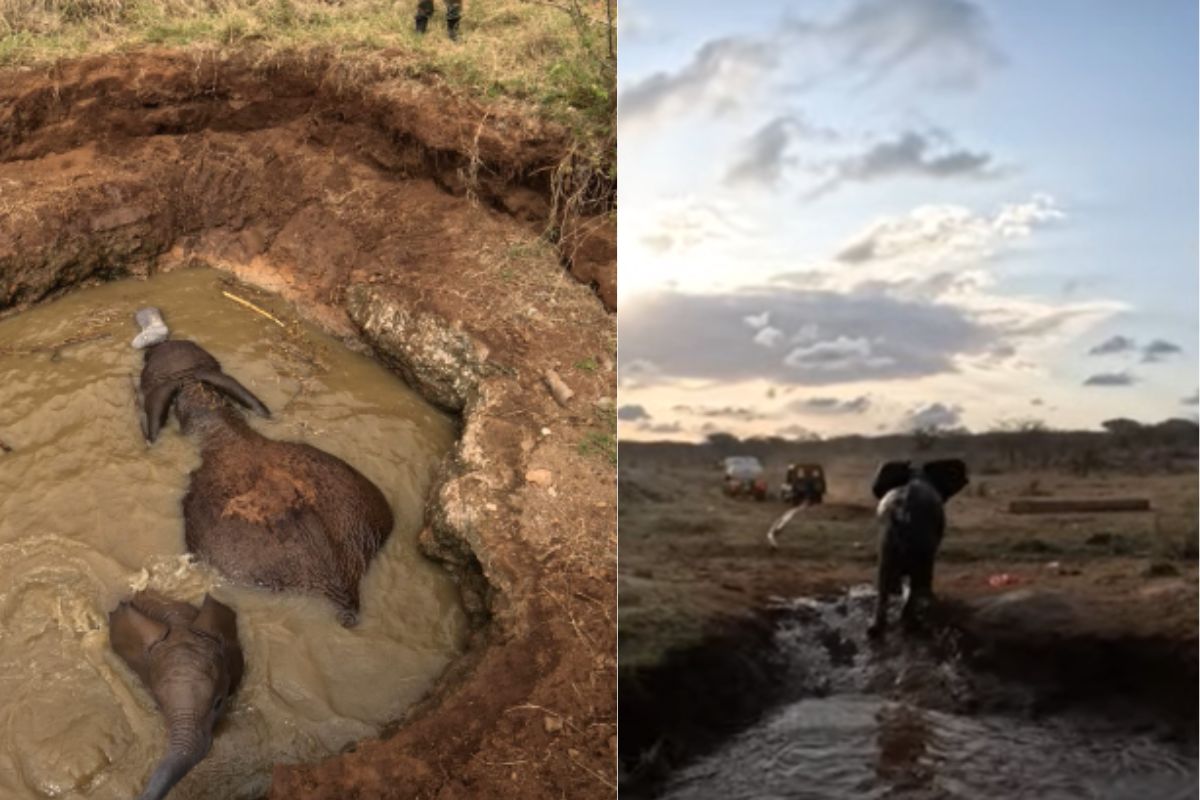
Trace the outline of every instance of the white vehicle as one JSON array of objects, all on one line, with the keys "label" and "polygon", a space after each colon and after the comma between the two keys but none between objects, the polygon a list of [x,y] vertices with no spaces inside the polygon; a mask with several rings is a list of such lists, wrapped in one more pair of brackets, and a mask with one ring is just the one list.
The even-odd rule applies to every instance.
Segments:
[{"label": "white vehicle", "polygon": [[727,495],[734,497],[751,496],[758,500],[765,500],[768,492],[767,482],[763,477],[763,468],[757,457],[745,456],[734,456],[723,459],[723,467],[725,476],[724,483],[724,490]]}]

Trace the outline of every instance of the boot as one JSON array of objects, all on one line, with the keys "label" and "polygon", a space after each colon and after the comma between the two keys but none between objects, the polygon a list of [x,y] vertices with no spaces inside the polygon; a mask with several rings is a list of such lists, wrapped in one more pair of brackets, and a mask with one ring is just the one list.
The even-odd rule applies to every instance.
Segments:
[{"label": "boot", "polygon": [[428,22],[429,17],[425,16],[419,15],[415,17],[415,32],[418,34],[425,34],[427,30]]},{"label": "boot", "polygon": [[450,40],[458,42],[459,37],[459,27],[460,19],[456,17],[447,19],[447,33]]}]

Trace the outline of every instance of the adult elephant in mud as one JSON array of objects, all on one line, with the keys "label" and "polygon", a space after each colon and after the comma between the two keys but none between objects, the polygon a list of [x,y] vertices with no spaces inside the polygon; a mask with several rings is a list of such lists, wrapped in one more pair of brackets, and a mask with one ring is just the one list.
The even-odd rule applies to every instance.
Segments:
[{"label": "adult elephant in mud", "polygon": [[917,606],[931,600],[934,562],[945,530],[944,504],[969,483],[967,465],[961,459],[942,459],[915,465],[908,461],[886,462],[878,468],[871,490],[878,501],[877,516],[880,526],[878,577],[878,594],[874,620],[867,632],[874,637],[882,635],[887,627],[887,609],[890,595],[901,593],[903,578],[908,577],[909,593],[901,612],[901,620],[908,626],[914,624]]},{"label": "adult elephant in mud", "polygon": [[140,592],[129,601],[124,601],[110,615],[110,642],[114,650],[148,687],[168,724],[168,746],[138,800],[160,800],[210,751],[214,726],[240,682],[245,667],[237,632],[236,612],[207,595],[199,609],[182,602],[172,601],[149,592]]},{"label": "adult elephant in mud", "polygon": [[277,590],[295,589],[324,594],[337,606],[339,621],[348,628],[358,622],[360,580],[391,531],[394,517],[380,489],[351,466],[338,458],[306,444],[271,440],[253,430],[234,403],[267,416],[267,407],[235,379],[223,372],[216,359],[194,342],[170,339],[157,309],[141,309],[136,318],[142,329],[133,346],[146,348],[140,384],[144,432],[149,443],[155,441],[173,407],[182,431],[198,441],[203,463],[194,471],[183,503],[186,547],[233,579]]}]

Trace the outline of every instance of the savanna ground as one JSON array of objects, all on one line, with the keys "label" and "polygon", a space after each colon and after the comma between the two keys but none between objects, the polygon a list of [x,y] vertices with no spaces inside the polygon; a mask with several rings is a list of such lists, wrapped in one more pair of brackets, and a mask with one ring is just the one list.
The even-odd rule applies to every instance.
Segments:
[{"label": "savanna ground", "polygon": [[[1064,592],[1083,613],[1063,636],[1162,642],[1194,666],[1197,628],[1197,478],[1195,425],[1177,420],[1156,433],[1054,433],[1043,431],[917,441],[913,436],[792,443],[779,440],[699,444],[620,443],[620,498],[619,633],[623,728],[633,716],[625,702],[674,674],[676,684],[708,670],[708,684],[697,676],[690,688],[693,697],[724,690],[712,680],[749,687],[762,681],[749,664],[766,641],[763,612],[778,598],[834,595],[875,580],[877,530],[869,484],[880,461],[964,456],[971,468],[971,485],[948,504],[948,527],[935,572],[935,592],[952,603],[963,604],[1022,588]],[[776,495],[788,461],[823,464],[829,491],[825,504],[803,510],[780,536],[780,549],[771,550],[764,534],[786,507]],[[1151,500],[1151,512],[1127,513],[1012,514],[1008,503],[1033,497],[1064,498],[1142,497]],[[774,495],[765,502],[729,498],[722,493],[720,458],[736,454],[757,455],[763,463]],[[652,730],[638,742],[669,761],[688,758],[687,742],[672,742],[678,709],[666,709],[658,743]],[[622,740],[623,766],[633,770],[648,753],[637,753],[633,736]],[[718,716],[705,722],[719,728],[725,721]],[[683,717],[696,724],[690,710]]]},{"label": "savanna ground", "polygon": [[[616,722],[615,595],[615,66],[608,4],[592,0],[467,2],[459,45],[447,41],[440,2],[427,37],[412,33],[413,3],[304,0],[0,1],[0,313],[13,313],[88,283],[202,265],[216,267],[282,299],[350,347],[373,353],[432,402],[462,416],[462,437],[429,499],[420,548],[454,574],[475,627],[469,650],[428,697],[382,736],[319,765],[277,765],[271,797],[605,797],[615,791]],[[556,403],[543,377],[552,368],[574,392],[574,399]]]}]

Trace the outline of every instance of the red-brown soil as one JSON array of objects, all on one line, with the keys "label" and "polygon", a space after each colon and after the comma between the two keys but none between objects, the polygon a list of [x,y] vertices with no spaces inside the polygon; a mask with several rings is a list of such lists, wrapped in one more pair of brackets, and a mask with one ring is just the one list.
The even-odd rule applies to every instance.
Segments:
[{"label": "red-brown soil", "polygon": [[[561,250],[541,240],[555,196],[551,173],[568,151],[564,133],[505,104],[481,105],[434,83],[396,77],[310,54],[229,57],[209,52],[144,52],[78,61],[0,76],[0,311],[20,309],[88,282],[206,263],[292,300],[302,312],[355,348],[369,348],[431,400],[462,415],[464,434],[429,506],[422,547],[456,576],[475,626],[470,648],[431,695],[385,736],[320,764],[276,766],[271,798],[590,798],[613,796],[616,782],[615,471],[612,460],[615,318],[603,307],[616,301],[611,215],[569,221]],[[565,408],[554,402],[541,377],[553,367],[576,393]],[[595,292],[565,275],[563,263],[594,285]]]}]

